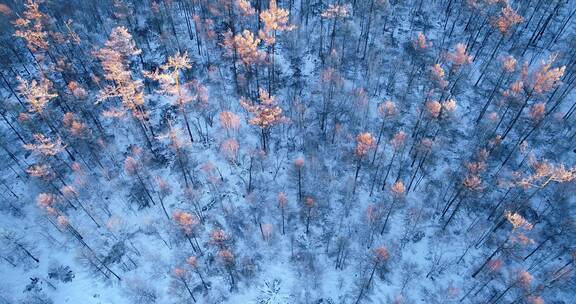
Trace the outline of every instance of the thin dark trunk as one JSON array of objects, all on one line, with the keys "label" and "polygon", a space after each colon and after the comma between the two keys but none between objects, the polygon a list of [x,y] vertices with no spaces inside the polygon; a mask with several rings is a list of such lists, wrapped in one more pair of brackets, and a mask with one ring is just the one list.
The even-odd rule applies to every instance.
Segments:
[{"label": "thin dark trunk", "polygon": [[310,222],[311,214],[312,207],[309,207],[308,210],[306,222],[306,234],[310,233],[309,232],[309,226]]},{"label": "thin dark trunk", "polygon": [[356,189],[357,181],[357,180],[361,166],[361,159],[359,159],[357,165],[356,171],[355,174],[353,186],[353,190],[352,193],[354,194]]},{"label": "thin dark trunk", "polygon": [[160,204],[168,220],[170,221],[170,217],[165,207],[162,197],[159,194],[159,198]]},{"label": "thin dark trunk", "polygon": [[382,191],[384,190],[386,185],[387,179],[388,177],[392,166],[397,153],[396,149],[394,149],[393,155],[389,164],[387,170],[383,183],[382,187]]},{"label": "thin dark trunk", "polygon": [[444,225],[442,229],[443,230],[445,230],[448,225],[459,209],[461,205],[464,200],[462,197],[458,202],[456,206],[448,219]]},{"label": "thin dark trunk", "polygon": [[189,287],[187,282],[183,279],[181,279],[181,280],[185,286],[189,294],[193,300],[195,303],[196,301],[196,300],[190,288]]},{"label": "thin dark trunk", "polygon": [[355,303],[356,304],[358,304],[360,301],[363,295],[364,290],[369,287],[373,278],[375,271],[377,267],[378,263],[376,262],[371,272],[371,274],[367,283],[368,284],[362,285],[359,295]]},{"label": "thin dark trunk", "polygon": [[504,35],[501,35],[501,36],[489,59],[486,62],[486,64],[474,86],[477,86],[483,77],[491,62],[495,55],[497,51],[500,47],[504,39]]},{"label": "thin dark trunk", "polygon": [[504,242],[498,247],[496,249],[484,262],[472,275],[472,278],[475,278],[480,272],[489,262],[503,247],[506,242]]},{"label": "thin dark trunk", "polygon": [[181,113],[184,119],[188,134],[190,138],[191,143],[193,144],[194,142],[193,136],[191,130],[188,118],[187,117],[186,113],[183,107],[181,107]]},{"label": "thin dark trunk", "polygon": [[380,233],[380,235],[383,235],[385,231],[386,226],[390,216],[394,208],[396,201],[396,199],[393,199],[392,203],[387,213],[382,229]]},{"label": "thin dark trunk", "polygon": [[527,96],[522,105],[520,109],[512,120],[510,124],[504,133],[501,138],[502,140],[503,141],[511,130],[516,122],[518,120],[531,97],[532,93],[532,91],[530,91],[527,95]]},{"label": "thin dark trunk", "polygon": [[254,157],[252,156],[250,157],[249,174],[249,179],[248,184],[247,193],[250,193],[252,190],[252,175],[253,161]]},{"label": "thin dark trunk", "polygon": [[138,172],[136,172],[137,179],[138,179],[145,192],[147,196],[154,205],[155,205],[155,202],[152,197],[143,180]]},{"label": "thin dark trunk", "polygon": [[376,145],[374,151],[371,163],[372,164],[374,163],[379,146],[381,139],[385,124],[385,122],[383,119],[381,126],[378,137]]},{"label": "thin dark trunk", "polygon": [[284,212],[284,208],[282,205],[281,210],[282,226],[282,235],[285,235],[285,225]]},{"label": "thin dark trunk", "polygon": [[549,240],[550,240],[551,237],[546,238],[543,242],[542,242],[530,253],[523,259],[524,261],[528,259],[529,258],[540,249],[541,249],[544,244]]},{"label": "thin dark trunk", "polygon": [[505,74],[505,71],[503,71],[500,76],[498,80],[496,85],[494,87],[487,102],[484,105],[477,119],[476,120],[476,124],[478,124],[484,115],[492,100],[495,94],[500,86]]},{"label": "thin dark trunk", "polygon": [[198,275],[205,289],[208,289],[208,287],[205,281],[204,280],[203,276],[202,276],[200,271],[196,268],[196,272]]},{"label": "thin dark trunk", "polygon": [[298,171],[298,202],[302,202],[302,195],[301,178],[301,169],[299,166]]},{"label": "thin dark trunk", "polygon": [[36,263],[39,263],[39,259],[35,257],[35,256],[31,254],[29,250],[28,250],[21,244],[15,241],[14,243],[22,250],[26,253],[26,255],[33,259]]}]

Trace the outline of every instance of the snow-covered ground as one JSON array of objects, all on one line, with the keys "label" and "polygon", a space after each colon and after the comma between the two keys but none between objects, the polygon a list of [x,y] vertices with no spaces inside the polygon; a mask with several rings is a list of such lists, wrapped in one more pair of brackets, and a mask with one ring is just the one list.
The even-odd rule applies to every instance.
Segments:
[{"label": "snow-covered ground", "polygon": [[[278,1],[297,29],[275,32],[273,79],[269,63],[272,50],[262,42],[255,44],[268,60],[252,65],[244,65],[240,48],[226,53],[224,34],[231,26],[234,33],[261,29],[256,14],[242,14],[245,3],[269,5],[259,1],[107,1],[97,10],[87,3],[65,0],[42,3],[39,9],[53,20],[43,26],[66,33],[76,30],[83,43],[51,43],[51,55],[63,60],[58,70],[46,57],[37,63],[23,44],[10,44],[23,59],[10,59],[2,69],[5,84],[0,90],[1,130],[0,241],[0,303],[255,303],[259,304],[458,303],[576,304],[575,186],[574,107],[574,3],[567,1]],[[96,103],[104,86],[119,82],[104,77],[102,56],[88,56],[103,46],[116,26],[125,26],[142,53],[128,56],[130,79],[144,79],[143,70],[154,70],[179,51],[189,55],[192,68],[180,70],[183,90],[193,101],[185,106],[186,124],[174,94],[159,91],[158,83],[147,79],[142,88],[144,105],[150,116],[138,121],[115,97]],[[249,122],[255,113],[239,103],[241,95],[257,103],[257,88],[271,90],[283,117],[272,125],[264,152],[261,129]],[[30,102],[13,73],[26,79],[49,77],[57,94],[40,113],[26,112]],[[50,156],[22,147],[37,133],[62,140],[67,149]],[[510,7],[524,18],[502,33],[498,18]],[[9,2],[1,10],[8,21],[20,18],[25,4]],[[219,116],[229,110],[241,119],[240,125],[228,129]],[[561,65],[566,69],[549,87],[537,88],[538,76],[553,77]],[[65,118],[67,112],[86,127],[81,136],[76,137]],[[35,163],[51,165],[51,176],[37,177],[30,170]],[[504,73],[500,65],[509,54],[518,60],[513,71]],[[105,117],[112,104],[128,112],[121,118]],[[359,148],[363,132],[372,134],[366,155]],[[239,144],[233,158],[223,143],[232,138]],[[87,93],[80,98],[69,86],[74,78]],[[192,216],[188,227],[177,221],[179,211]],[[431,67],[438,62],[446,75],[431,77]],[[388,99],[395,104],[394,114],[386,115],[383,106]],[[5,38],[16,40],[12,23],[7,22]],[[487,114],[477,121],[484,104],[490,99]],[[330,16],[338,7],[348,9],[337,18]],[[282,209],[278,198],[281,192],[288,199]],[[74,24],[66,30],[64,18],[74,18]],[[537,116],[537,104],[545,104],[544,114]],[[178,131],[177,144],[169,136],[172,129]],[[51,194],[55,200],[41,201],[42,194]],[[558,57],[547,66],[545,60],[555,53]],[[439,101],[437,115],[430,101]],[[59,12],[63,5],[71,5],[70,11]],[[203,88],[207,93],[207,103],[202,102]]]}]

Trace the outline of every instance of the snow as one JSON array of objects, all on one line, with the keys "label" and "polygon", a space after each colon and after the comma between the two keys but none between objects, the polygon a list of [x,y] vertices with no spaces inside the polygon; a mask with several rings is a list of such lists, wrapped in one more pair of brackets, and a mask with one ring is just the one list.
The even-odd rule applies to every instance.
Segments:
[{"label": "snow", "polygon": [[[189,40],[184,10],[187,1],[161,2],[159,13],[152,13],[151,5],[134,3],[132,19],[141,31],[148,27],[148,38],[133,33],[147,66],[159,66],[176,51],[171,26],[172,17],[179,41],[194,63],[189,76],[207,87],[210,97],[208,107],[192,106],[187,110],[195,140],[191,143],[173,97],[145,89],[145,106],[150,108],[149,120],[156,137],[179,128],[191,187],[185,190],[181,166],[168,139],[152,138],[153,152],[147,147],[137,120],[129,115],[117,120],[99,116],[112,100],[95,106],[99,88],[86,79],[80,84],[91,87],[86,101],[69,96],[61,98],[76,116],[91,127],[89,138],[73,141],[62,121],[60,110],[53,102],[47,115],[66,137],[61,139],[86,161],[77,160],[80,170],[67,170],[73,162],[62,152],[54,162],[65,176],[50,183],[26,174],[27,166],[49,159],[24,150],[9,125],[0,122],[1,143],[13,151],[19,164],[2,151],[0,173],[10,192],[1,192],[0,230],[4,233],[15,232],[17,241],[40,261],[36,263],[17,244],[4,237],[0,254],[0,303],[192,303],[191,292],[198,303],[312,304],[353,303],[490,303],[508,287],[512,286],[498,303],[536,303],[532,297],[541,296],[549,303],[570,303],[576,297],[574,276],[553,280],[574,252],[573,220],[576,216],[574,183],[553,183],[542,189],[505,188],[519,176],[529,174],[532,158],[518,148],[504,168],[498,169],[513,144],[535,125],[524,115],[502,146],[491,146],[489,135],[499,129],[485,117],[479,124],[474,123],[499,74],[497,59],[491,61],[480,85],[474,86],[499,38],[493,33],[481,51],[473,47],[474,63],[454,71],[445,56],[457,43],[467,41],[482,21],[461,1],[390,1],[374,10],[366,59],[362,60],[362,46],[356,47],[366,28],[369,1],[356,1],[350,17],[338,19],[335,58],[328,55],[332,20],[325,20],[323,32],[324,62],[319,58],[319,15],[328,3],[314,5],[308,28],[302,23],[292,32],[279,32],[274,57],[277,83],[273,92],[288,121],[272,128],[267,153],[261,150],[261,131],[247,122],[253,114],[240,107],[230,58],[222,55],[219,43],[200,33],[201,50],[198,54],[196,40]],[[531,63],[531,72],[547,56],[560,51],[568,72],[557,92],[534,97],[535,102],[554,102],[565,92],[561,106],[554,110],[560,115],[570,111],[574,98],[571,89],[574,65],[570,49],[575,27],[571,21],[557,42],[547,44],[575,6],[568,2],[551,21],[551,27],[523,54],[522,48],[539,21],[532,20],[526,31],[506,39],[497,57],[510,53]],[[540,129],[529,138],[529,150],[538,158],[573,167],[573,117],[558,119],[550,115]],[[354,152],[357,133],[370,132],[377,137],[382,121],[377,106],[388,98],[396,103],[398,114],[387,121],[374,164],[371,151],[361,164],[355,193],[352,189],[358,159]],[[37,205],[37,194],[55,192],[64,185],[73,185],[79,193],[73,210],[60,195],[56,203],[70,225],[57,224],[57,217]],[[21,111],[14,96],[3,86],[0,106],[29,142],[33,132],[52,132],[32,122],[20,122],[15,118]],[[478,174],[483,180],[483,191],[459,190],[468,171],[464,164],[478,161],[482,148],[490,150],[485,169]],[[399,179],[407,186],[423,154],[416,141],[426,137],[436,139],[409,192],[396,196],[389,187]],[[432,99],[455,98],[458,106],[453,114],[443,112],[437,121],[421,113],[427,94]],[[193,234],[186,236],[181,228],[164,214],[160,199],[171,217],[173,211],[189,212],[199,219]],[[547,15],[550,11],[531,1],[510,1],[525,19]],[[438,89],[428,77],[429,65],[441,62],[452,91]],[[218,32],[226,28],[227,14],[215,14],[216,7],[196,7],[193,14],[213,16],[211,29]],[[519,212],[535,224],[531,231],[516,230],[504,217],[504,211]],[[242,119],[240,131],[226,131],[218,120],[219,111],[232,111]],[[229,162],[219,146],[226,138],[235,138],[240,144],[237,161]],[[494,272],[484,265],[476,278],[471,276],[500,244],[505,244],[495,257],[505,265]],[[298,201],[298,174],[293,160],[303,158],[302,177],[303,198],[314,198],[313,207]],[[99,117],[108,135],[100,145],[91,139],[100,133],[81,109]],[[420,53],[411,47],[417,31],[423,31],[434,46]],[[74,276],[67,282],[48,277],[54,267],[68,266]],[[505,100],[502,87],[488,110],[506,116]],[[515,282],[518,272],[526,270],[534,277],[532,284],[524,288]],[[279,191],[287,194],[288,202],[284,209],[286,233],[282,234],[282,215],[277,198]],[[136,160],[141,177],[126,172],[123,161],[129,156]],[[107,29],[101,33],[87,33],[98,50],[108,38]],[[406,133],[406,143],[395,151],[390,140],[398,130]],[[332,69],[343,79],[333,88],[321,74]],[[103,28],[126,25],[120,17],[105,16]],[[234,22],[254,32],[258,24],[254,16]],[[156,177],[163,179],[171,186],[171,192],[161,199]],[[268,70],[263,63],[257,71],[261,87],[267,88]],[[293,1],[291,22],[298,23],[303,1]],[[391,256],[383,262],[377,259],[374,250],[383,245]],[[85,31],[83,12],[71,11],[79,30]],[[212,239],[211,232],[220,229],[227,237],[222,243]],[[135,58],[130,65],[137,79],[141,76],[139,59]],[[164,34],[156,33],[153,17],[163,19]],[[550,241],[531,257],[526,256],[551,234]],[[56,16],[54,3],[45,3],[40,9]],[[229,249],[234,256],[232,267],[220,254]],[[91,72],[101,68],[98,60],[87,57]],[[418,68],[410,88],[406,88],[413,63]],[[151,193],[153,203],[138,189],[142,182]],[[319,121],[329,101],[325,130]],[[198,257],[197,269],[186,263],[190,255]],[[366,92],[367,104],[358,103],[360,88]],[[378,210],[377,220],[371,223],[368,208]],[[20,64],[10,63],[16,74],[25,74]],[[264,237],[264,224],[272,224],[271,236]],[[81,202],[95,218],[95,224],[79,206]],[[255,82],[242,90],[249,95],[256,90]],[[445,23],[448,2],[453,3],[449,22]],[[383,177],[390,165],[390,173],[383,191]],[[423,117],[417,134],[413,134],[418,117]],[[174,269],[185,269],[186,275],[182,280]],[[97,154],[103,166],[97,166],[91,153]],[[191,236],[197,239],[202,252],[197,252]],[[209,74],[208,61],[219,73]],[[473,21],[470,30],[463,30],[469,18]],[[526,244],[519,242],[524,235],[533,241]],[[65,87],[66,79],[60,79],[54,85]],[[23,11],[23,6],[14,4],[13,11]],[[71,0],[53,2],[82,5]],[[12,203],[20,212],[9,212]],[[383,218],[391,214],[383,230]],[[446,36],[455,23],[454,35]],[[511,79],[521,78],[519,69]],[[475,42],[482,45],[483,33]],[[198,272],[208,284],[205,289]]]}]

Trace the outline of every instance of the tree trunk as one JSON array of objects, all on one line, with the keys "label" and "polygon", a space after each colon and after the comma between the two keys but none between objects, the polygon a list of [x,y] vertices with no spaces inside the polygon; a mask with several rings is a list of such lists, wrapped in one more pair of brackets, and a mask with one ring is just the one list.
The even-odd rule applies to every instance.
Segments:
[{"label": "tree trunk", "polygon": [[488,263],[503,247],[506,242],[506,241],[503,243],[498,247],[496,249],[484,262],[472,275],[472,278],[475,278],[480,272]]},{"label": "tree trunk", "polygon": [[281,209],[281,213],[282,225],[282,235],[285,235],[285,225],[284,212],[284,208],[282,205]]},{"label": "tree trunk", "polygon": [[361,166],[361,158],[359,158],[357,165],[357,166],[354,179],[353,185],[353,189],[352,193],[354,194],[356,189],[357,180]]},{"label": "tree trunk", "polygon": [[181,280],[185,286],[189,294],[193,300],[195,303],[196,301],[196,300],[190,288],[189,287],[187,282],[182,278]]},{"label": "tree trunk", "polygon": [[367,283],[368,284],[362,285],[359,295],[355,303],[356,304],[358,304],[360,301],[363,295],[364,290],[369,287],[378,264],[377,262],[376,262],[371,272],[371,274]]},{"label": "tree trunk", "polygon": [[396,199],[393,199],[392,203],[389,209],[387,214],[381,231],[380,234],[381,236],[385,231],[385,229],[387,225],[387,223],[395,205],[396,201]]},{"label": "tree trunk", "polygon": [[394,149],[393,155],[389,164],[387,170],[382,186],[382,190],[381,188],[382,192],[385,188],[387,180],[388,177],[392,166],[397,153],[396,149]]}]

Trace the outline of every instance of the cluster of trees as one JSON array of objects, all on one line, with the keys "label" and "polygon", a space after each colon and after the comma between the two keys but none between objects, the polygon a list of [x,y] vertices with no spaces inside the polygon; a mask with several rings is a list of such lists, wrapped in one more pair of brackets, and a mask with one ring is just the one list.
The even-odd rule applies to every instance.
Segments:
[{"label": "cluster of trees", "polygon": [[[82,271],[89,271],[120,289],[137,303],[187,302],[220,303],[244,289],[256,290],[265,268],[285,260],[297,279],[288,298],[295,303],[413,303],[425,298],[428,303],[561,303],[575,297],[576,234],[575,182],[576,178],[575,115],[576,57],[574,19],[576,9],[571,1],[505,0],[436,1],[224,0],[125,0],[79,1],[8,0],[0,5],[1,48],[0,85],[0,156],[2,160],[0,207],[5,215],[0,233],[2,266],[28,276],[50,258],[50,250],[76,256]],[[36,281],[26,289],[21,303],[52,303]],[[340,292],[322,295],[322,285]],[[49,278],[40,278],[58,290]]]}]

